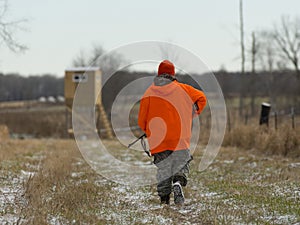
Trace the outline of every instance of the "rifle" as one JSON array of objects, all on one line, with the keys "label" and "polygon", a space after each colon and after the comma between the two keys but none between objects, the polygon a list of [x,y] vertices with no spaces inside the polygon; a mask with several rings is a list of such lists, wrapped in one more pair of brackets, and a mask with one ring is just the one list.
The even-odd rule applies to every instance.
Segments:
[{"label": "rifle", "polygon": [[151,154],[149,150],[147,149],[146,144],[144,138],[145,138],[147,137],[145,133],[139,137],[134,141],[128,145],[128,149],[129,148],[133,145],[138,141],[141,140],[141,144],[143,148],[145,153],[150,157],[151,157]]}]

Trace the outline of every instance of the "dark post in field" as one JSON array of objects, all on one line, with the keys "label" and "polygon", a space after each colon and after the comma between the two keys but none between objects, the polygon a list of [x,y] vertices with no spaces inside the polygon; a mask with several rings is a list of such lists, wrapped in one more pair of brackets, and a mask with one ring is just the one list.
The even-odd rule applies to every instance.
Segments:
[{"label": "dark post in field", "polygon": [[259,122],[260,125],[266,124],[268,127],[269,123],[269,117],[271,106],[269,103],[264,103],[266,102],[262,103],[261,108],[260,124]]},{"label": "dark post in field", "polygon": [[295,117],[294,114],[295,116],[294,108],[293,106],[291,109],[292,126],[292,129],[295,129]]}]

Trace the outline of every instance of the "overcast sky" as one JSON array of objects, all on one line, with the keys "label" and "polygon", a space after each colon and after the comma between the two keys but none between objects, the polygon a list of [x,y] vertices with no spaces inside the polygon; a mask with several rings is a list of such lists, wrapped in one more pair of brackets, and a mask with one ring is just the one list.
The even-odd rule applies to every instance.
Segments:
[{"label": "overcast sky", "polygon": [[[100,44],[107,50],[136,41],[152,40],[169,41],[191,51],[200,57],[210,69],[217,70],[223,65],[229,70],[238,70],[240,65],[239,56],[239,0],[212,0],[166,1],[154,0],[150,1],[134,0],[121,1],[113,0],[80,0],[9,0],[9,18],[16,19],[27,18],[29,22],[25,24],[26,31],[18,31],[17,36],[18,40],[30,47],[25,53],[19,54],[12,53],[2,45],[0,49],[0,73],[17,72],[24,75],[33,74],[50,73],[62,76],[66,68],[71,66],[72,59],[78,54],[81,49],[90,49],[93,44]],[[249,43],[251,31],[272,27],[275,22],[280,20],[281,15],[289,15],[293,17],[300,14],[300,0],[244,0],[244,11],[246,39]]]}]

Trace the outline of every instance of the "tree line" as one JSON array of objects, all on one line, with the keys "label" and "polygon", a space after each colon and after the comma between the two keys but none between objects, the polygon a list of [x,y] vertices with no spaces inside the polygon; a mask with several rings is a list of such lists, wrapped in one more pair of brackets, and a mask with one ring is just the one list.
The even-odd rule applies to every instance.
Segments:
[{"label": "tree line", "polygon": [[36,100],[40,97],[59,96],[64,96],[64,81],[62,77],[57,77],[53,75],[31,76],[26,77],[18,74],[9,74],[3,75],[5,74],[0,73],[0,101],[13,101],[32,100]]},{"label": "tree line", "polygon": [[[242,94],[244,98],[248,98],[250,102],[250,112],[254,111],[254,106],[256,98],[262,97],[266,98],[273,106],[279,108],[299,105],[299,97],[300,83],[294,71],[286,71],[260,72],[253,74],[250,72],[242,75],[238,72],[234,72],[218,71],[214,73],[222,89],[225,99],[229,99],[238,98]],[[64,95],[64,78],[52,75],[32,76],[25,77],[18,74],[7,74],[5,75],[0,73],[0,101],[11,101],[36,100],[41,97],[46,97],[53,96],[55,97]],[[114,100],[123,87],[135,80],[142,77],[151,76],[155,76],[154,74],[146,72],[118,71],[106,82],[102,89],[102,94],[103,104],[109,113]],[[190,75],[177,74],[177,77],[180,82],[190,84],[197,88],[200,88]],[[140,86],[135,89],[141,94],[146,87]]]}]

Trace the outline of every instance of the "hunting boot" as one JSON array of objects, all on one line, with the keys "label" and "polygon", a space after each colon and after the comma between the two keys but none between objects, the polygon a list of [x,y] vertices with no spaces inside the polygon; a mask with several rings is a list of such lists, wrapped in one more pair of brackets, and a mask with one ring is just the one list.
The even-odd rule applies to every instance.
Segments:
[{"label": "hunting boot", "polygon": [[170,203],[170,195],[165,195],[167,196],[162,196],[160,197],[161,201],[161,204],[165,204],[169,205]]},{"label": "hunting boot", "polygon": [[183,204],[185,200],[182,188],[180,183],[179,182],[175,182],[173,185],[174,198],[174,202],[176,205],[181,204]]}]

